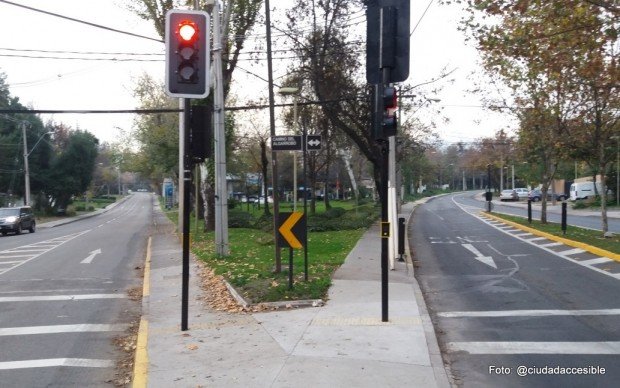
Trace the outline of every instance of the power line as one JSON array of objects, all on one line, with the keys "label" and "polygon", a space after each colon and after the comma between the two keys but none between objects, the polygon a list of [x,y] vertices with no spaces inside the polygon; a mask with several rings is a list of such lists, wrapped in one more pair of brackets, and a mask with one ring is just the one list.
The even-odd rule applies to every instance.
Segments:
[{"label": "power line", "polygon": [[433,4],[434,0],[430,0],[426,8],[421,16],[412,30],[410,34],[410,38],[419,25],[422,20],[425,16],[431,5]]},{"label": "power line", "polygon": [[102,29],[109,31],[123,34],[135,37],[146,39],[160,43],[164,43],[163,40],[150,37],[125,31],[116,29],[109,27],[66,16],[54,13],[40,9],[4,0],[0,0],[0,2],[12,5],[48,15],[64,19],[83,24]]}]

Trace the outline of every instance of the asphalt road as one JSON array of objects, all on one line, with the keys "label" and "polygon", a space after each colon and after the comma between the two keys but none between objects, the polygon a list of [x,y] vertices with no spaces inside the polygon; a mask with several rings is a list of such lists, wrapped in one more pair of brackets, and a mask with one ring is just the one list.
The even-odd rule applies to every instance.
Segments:
[{"label": "asphalt road", "polygon": [[152,217],[153,199],[150,194],[136,193],[104,214],[53,228],[39,227],[36,232],[0,237],[0,387],[45,387],[76,386],[83,387],[108,386],[115,377],[116,363],[124,355],[114,343],[114,339],[124,335],[132,322],[140,317],[141,301],[130,298],[131,291],[141,287],[142,266]]},{"label": "asphalt road", "polygon": [[484,203],[472,200],[470,194],[458,194],[437,198],[416,209],[410,228],[410,244],[417,268],[416,273],[434,323],[444,358],[456,383],[468,387],[574,387],[616,387],[620,374],[620,263],[595,256],[485,219],[479,215]]}]

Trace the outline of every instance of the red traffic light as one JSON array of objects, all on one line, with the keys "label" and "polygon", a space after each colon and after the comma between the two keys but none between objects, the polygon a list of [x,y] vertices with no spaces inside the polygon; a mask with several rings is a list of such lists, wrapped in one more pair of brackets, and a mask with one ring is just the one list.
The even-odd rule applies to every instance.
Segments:
[{"label": "red traffic light", "polygon": [[397,89],[394,87],[389,86],[384,88],[384,92],[383,99],[384,109],[396,109],[398,105],[397,102],[398,102],[397,93]]},{"label": "red traffic light", "polygon": [[190,21],[184,20],[179,24],[178,33],[182,40],[186,42],[190,42],[196,38],[198,32],[195,24]]}]

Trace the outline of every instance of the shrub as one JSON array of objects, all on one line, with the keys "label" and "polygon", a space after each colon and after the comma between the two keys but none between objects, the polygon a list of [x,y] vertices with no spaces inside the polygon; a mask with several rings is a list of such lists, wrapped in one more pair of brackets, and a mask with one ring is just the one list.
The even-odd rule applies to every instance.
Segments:
[{"label": "shrub", "polygon": [[234,228],[251,228],[252,224],[253,218],[251,214],[247,212],[236,211],[229,213],[229,227]]}]

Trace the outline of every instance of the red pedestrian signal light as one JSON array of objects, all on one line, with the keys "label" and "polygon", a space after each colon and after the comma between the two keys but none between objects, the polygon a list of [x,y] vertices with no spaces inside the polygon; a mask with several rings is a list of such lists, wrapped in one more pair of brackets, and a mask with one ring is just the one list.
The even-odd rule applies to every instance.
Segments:
[{"label": "red pedestrian signal light", "polygon": [[396,110],[398,105],[397,102],[397,88],[390,86],[385,86],[383,92],[383,110],[382,133],[384,137],[392,136],[396,135],[398,123]]},{"label": "red pedestrian signal light", "polygon": [[166,15],[166,92],[172,97],[197,98],[203,98],[209,95],[209,61],[210,55],[209,32],[209,15],[203,11],[191,11],[171,10]]}]

